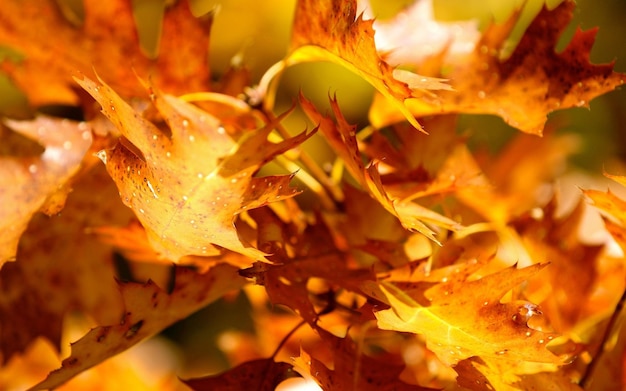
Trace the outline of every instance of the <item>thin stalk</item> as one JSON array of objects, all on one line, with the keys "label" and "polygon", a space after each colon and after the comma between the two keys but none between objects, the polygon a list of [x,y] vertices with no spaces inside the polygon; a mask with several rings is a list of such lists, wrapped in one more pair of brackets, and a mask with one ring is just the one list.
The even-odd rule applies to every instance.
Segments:
[{"label": "thin stalk", "polygon": [[606,328],[602,338],[599,352],[594,356],[585,371],[579,383],[579,384],[583,389],[587,389],[591,384],[593,377],[593,375],[599,363],[602,356],[606,351],[607,343],[612,334],[616,331],[616,328],[620,325],[619,320],[621,314],[626,300],[626,289],[619,300]]}]

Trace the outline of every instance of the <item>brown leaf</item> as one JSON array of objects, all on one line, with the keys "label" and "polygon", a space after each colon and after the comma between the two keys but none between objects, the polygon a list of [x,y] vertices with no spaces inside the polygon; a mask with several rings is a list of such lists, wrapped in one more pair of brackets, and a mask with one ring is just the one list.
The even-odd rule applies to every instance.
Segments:
[{"label": "brown leaf", "polygon": [[91,330],[79,340],[73,343],[71,356],[63,360],[62,367],[50,373],[45,380],[30,389],[41,390],[56,387],[85,370],[133,346],[142,340],[154,335],[173,323],[188,316],[199,309],[216,300],[229,291],[240,288],[245,284],[245,280],[239,277],[235,267],[225,264],[219,264],[204,274],[199,274],[187,269],[177,268],[174,287],[170,295],[150,281],[144,284],[136,283],[120,283],[120,288],[125,308],[119,324],[100,326]]},{"label": "brown leaf", "polygon": [[32,0],[26,1],[10,0],[4,2],[0,14],[0,43],[20,52],[25,58],[18,63],[4,61],[1,66],[28,97],[32,105],[59,104],[76,104],[78,100],[71,75],[79,72],[94,78],[94,66],[102,77],[113,82],[113,87],[126,97],[145,95],[134,74],[150,76],[153,83],[169,93],[178,94],[209,89],[210,77],[208,67],[208,39],[212,16],[197,18],[190,13],[188,1],[179,1],[165,10],[158,58],[153,60],[144,55],[141,50],[131,0],[98,1],[88,0],[84,1],[85,19],[81,25],[73,26],[65,18],[55,0]]},{"label": "brown leaf", "polygon": [[219,119],[180,99],[150,89],[152,101],[167,124],[171,137],[138,113],[105,84],[99,85],[86,78],[78,81],[101,104],[104,114],[113,122],[123,135],[121,142],[112,150],[103,151],[99,153],[109,172],[117,184],[124,203],[132,209],[146,230],[150,244],[165,257],[177,262],[182,256],[192,255],[207,256],[221,253],[215,245],[249,256],[254,259],[263,258],[264,253],[241,242],[233,224],[237,213],[296,195],[298,191],[289,186],[291,175],[260,177],[253,177],[257,170],[276,155],[300,144],[312,134],[306,132],[277,144],[271,143],[266,139],[276,124],[269,124],[261,129],[249,129],[238,141],[234,140]]},{"label": "brown leaf", "polygon": [[315,357],[313,353],[301,351],[301,355],[294,360],[294,368],[307,377],[313,377],[324,390],[394,390],[417,391],[434,391],[434,389],[408,384],[399,379],[399,375],[404,370],[405,364],[397,361],[393,358],[382,354],[378,357],[372,357],[362,353],[349,335],[344,338],[337,337],[325,330],[316,328],[322,339],[324,344],[331,348],[333,364],[330,368],[322,361]]},{"label": "brown leaf", "polygon": [[297,373],[293,372],[292,365],[282,362],[276,362],[272,359],[258,359],[251,361],[245,362],[227,371],[220,374],[206,377],[183,380],[183,382],[195,391],[208,391],[217,390],[230,391],[247,390],[270,391],[275,390],[278,385],[286,379],[297,375]]},{"label": "brown leaf", "polygon": [[79,169],[84,156],[92,142],[91,132],[85,123],[81,123],[44,117],[39,117],[32,121],[16,121],[6,120],[5,123],[19,133],[41,144],[45,149],[41,156],[7,157],[0,157],[0,202],[4,205],[11,205],[0,210],[0,228],[3,234],[0,240],[0,268],[7,260],[14,260],[18,242],[32,216],[39,210],[51,214],[58,213],[63,207],[69,189],[68,182]]},{"label": "brown leaf", "polygon": [[76,177],[62,213],[50,217],[40,214],[33,218],[20,240],[16,262],[7,264],[0,271],[0,350],[5,361],[17,353],[23,352],[38,336],[45,336],[58,351],[61,335],[61,329],[64,318],[70,311],[81,311],[97,321],[107,323],[117,320],[122,304],[114,278],[113,255],[110,247],[100,242],[96,236],[90,233],[91,229],[103,224],[125,224],[131,216],[130,211],[122,205],[117,194],[117,190],[103,167],[97,166]]},{"label": "brown leaf", "polygon": [[335,122],[330,117],[321,115],[309,101],[301,93],[300,102],[303,109],[312,121],[318,125],[320,131],[342,160],[346,166],[347,171],[355,178],[360,185],[390,213],[398,218],[404,228],[421,233],[430,239],[436,242],[435,233],[426,223],[443,227],[452,230],[458,229],[458,223],[414,202],[407,202],[396,199],[385,190],[378,169],[378,162],[373,162],[366,168],[363,163],[356,139],[356,127],[347,122],[340,110],[336,99],[331,99],[331,107],[335,116]]},{"label": "brown leaf", "polygon": [[[588,107],[590,100],[623,84],[626,76],[613,71],[613,64],[594,65],[589,62],[589,54],[594,42],[597,29],[585,31],[578,29],[569,45],[559,54],[554,50],[562,32],[571,20],[575,2],[571,0],[566,0],[554,10],[543,9],[528,28],[512,55],[504,61],[498,57],[506,42],[506,36],[516,21],[517,15],[504,26],[492,26],[486,30],[473,53],[465,58],[458,56],[454,64],[445,64],[453,69],[446,75],[454,91],[438,91],[436,99],[426,94],[420,99],[407,100],[406,104],[412,114],[418,117],[434,114],[451,113],[478,113],[499,115],[510,125],[524,132],[541,135],[549,112],[572,107]],[[402,120],[404,116],[381,99],[374,103],[370,116],[373,125],[380,128],[390,123]]]}]

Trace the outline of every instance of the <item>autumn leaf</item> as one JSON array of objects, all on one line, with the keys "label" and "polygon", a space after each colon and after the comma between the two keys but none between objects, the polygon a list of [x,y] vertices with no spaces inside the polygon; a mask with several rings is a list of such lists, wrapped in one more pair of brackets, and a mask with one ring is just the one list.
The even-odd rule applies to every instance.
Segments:
[{"label": "autumn leaf", "polygon": [[290,364],[282,362],[276,362],[271,359],[259,359],[246,362],[221,374],[207,377],[184,380],[182,381],[193,390],[198,391],[216,390],[235,391],[245,389],[263,391],[273,391],[283,381],[288,378],[296,376]]},{"label": "autumn leaf", "polygon": [[[405,106],[404,102],[418,90],[430,90],[449,89],[449,86],[440,79],[421,76],[405,70],[396,69],[390,65],[377,53],[374,37],[373,20],[364,20],[362,13],[357,16],[357,0],[327,0],[319,1],[299,0],[296,5],[290,49],[285,59],[263,76],[265,80],[272,78],[277,71],[285,67],[304,62],[319,61],[330,61],[345,67],[363,78],[371,84],[418,129],[422,130],[421,126]],[[262,85],[262,89],[267,89],[267,85]]]},{"label": "autumn leaf", "polygon": [[77,104],[78,100],[72,75],[78,72],[94,78],[94,66],[101,76],[113,82],[113,87],[126,97],[145,96],[144,90],[136,82],[135,74],[150,75],[153,83],[169,93],[179,94],[210,89],[208,63],[208,39],[212,16],[193,18],[187,1],[178,1],[165,10],[157,59],[150,59],[141,49],[131,1],[127,0],[102,1],[94,0],[84,0],[85,21],[73,26],[63,14],[57,1],[51,0],[40,0],[19,1],[4,1],[0,14],[0,42],[20,53],[24,57],[18,64],[4,60],[0,66],[27,95],[31,105],[62,104]]},{"label": "autumn leaf", "polygon": [[122,304],[114,278],[113,254],[110,247],[100,242],[89,230],[106,222],[110,224],[126,224],[132,213],[122,205],[114,185],[103,167],[97,165],[77,176],[62,213],[48,217],[42,214],[35,215],[20,240],[16,262],[5,265],[0,272],[0,351],[5,361],[17,354],[25,351],[38,336],[44,336],[58,351],[60,342],[62,325],[66,315],[73,311],[81,311],[98,322],[108,323],[117,320]]},{"label": "autumn leaf", "polygon": [[434,389],[408,384],[397,378],[404,368],[403,364],[381,354],[381,357],[372,357],[362,354],[354,341],[348,336],[340,338],[321,328],[316,328],[324,344],[330,348],[332,356],[332,367],[305,351],[301,351],[301,355],[294,360],[294,369],[301,373],[306,377],[313,377],[324,390],[395,390],[418,391],[434,391]]},{"label": "autumn leaf", "polygon": [[547,349],[546,345],[554,338],[554,334],[531,329],[521,318],[520,311],[526,313],[535,311],[532,305],[513,302],[501,303],[502,296],[507,292],[542,269],[545,265],[537,264],[523,269],[510,268],[472,281],[457,280],[454,275],[442,282],[430,287],[403,289],[394,283],[381,282],[380,288],[385,295],[391,308],[377,312],[378,326],[383,329],[423,334],[426,339],[428,348],[437,354],[440,360],[449,365],[454,365],[460,360],[474,356],[509,361],[526,361],[559,364],[563,361]]},{"label": "autumn leaf", "polygon": [[[112,150],[99,153],[118,186],[124,203],[133,209],[146,230],[150,243],[163,257],[176,261],[187,255],[209,256],[221,253],[215,245],[255,258],[263,258],[264,253],[241,242],[233,224],[236,215],[243,211],[259,207],[297,194],[296,190],[289,187],[290,175],[262,177],[252,177],[257,170],[274,156],[298,145],[312,134],[306,132],[277,144],[266,141],[275,124],[270,124],[259,130],[251,130],[237,141],[233,140],[218,118],[186,102],[151,89],[151,99],[171,130],[171,138],[153,123],[142,117],[107,85],[99,85],[89,79],[77,80],[101,105],[104,113],[119,129],[125,139]],[[133,146],[128,148],[126,140]]]},{"label": "autumn leaf", "polygon": [[[598,267],[604,246],[600,244],[587,244],[580,239],[578,229],[584,216],[584,204],[580,201],[568,215],[557,217],[557,203],[553,200],[542,209],[540,214],[534,218],[528,213],[512,222],[520,236],[524,245],[532,259],[550,259],[550,267],[530,279],[526,287],[527,297],[540,304],[543,312],[550,320],[552,326],[564,333],[570,331],[581,319],[591,316],[590,312],[608,310],[588,301],[600,280]],[[550,290],[546,289],[546,281],[550,281]],[[620,296],[616,291],[613,296]]]},{"label": "autumn leaf", "polygon": [[572,382],[565,374],[558,372],[543,372],[538,368],[536,373],[524,375],[519,375],[509,372],[510,369],[495,362],[485,362],[479,358],[473,357],[460,362],[454,368],[459,375],[457,379],[459,385],[471,390],[481,391],[485,389],[503,391],[528,390],[571,391],[580,391],[583,389]]},{"label": "autumn leaf", "polygon": [[[605,192],[597,190],[590,189],[582,191],[603,214],[603,220],[608,231],[612,235],[623,251],[626,251],[626,212],[626,202],[609,190]],[[614,180],[622,185],[626,186],[626,177],[607,174],[604,175]]]},{"label": "autumn leaf", "polygon": [[356,127],[348,123],[341,112],[336,99],[330,99],[331,107],[335,116],[335,122],[330,117],[321,115],[309,101],[301,94],[300,99],[301,106],[312,121],[318,125],[321,132],[346,165],[346,169],[359,184],[390,213],[396,216],[406,229],[419,232],[436,242],[435,233],[426,223],[443,227],[452,230],[458,229],[459,225],[454,221],[414,202],[408,202],[397,200],[385,190],[378,169],[378,162],[373,162],[366,168],[361,157],[356,137]]},{"label": "autumn leaf", "polygon": [[20,121],[6,120],[5,123],[17,132],[39,143],[45,149],[40,156],[0,157],[0,182],[12,185],[0,187],[0,201],[4,205],[9,205],[13,207],[4,207],[0,212],[1,229],[3,234],[0,240],[0,268],[6,261],[14,260],[19,239],[34,214],[40,210],[48,214],[58,213],[63,207],[67,194],[70,189],[68,182],[79,169],[84,156],[92,142],[92,135],[86,124],[41,116],[31,121]]},{"label": "autumn leaf", "polygon": [[[571,0],[566,0],[554,10],[543,9],[528,28],[518,45],[509,58],[501,60],[499,56],[505,44],[508,33],[515,23],[517,15],[503,26],[493,25],[484,32],[473,53],[465,57],[456,56],[453,64],[440,64],[453,69],[444,76],[449,79],[452,90],[432,92],[417,99],[406,100],[406,106],[415,117],[447,113],[478,113],[499,115],[510,125],[524,132],[541,135],[549,113],[572,107],[588,107],[590,100],[623,84],[626,75],[613,71],[613,63],[594,65],[589,62],[589,56],[598,29],[583,31],[578,29],[568,46],[560,53],[555,52],[555,48],[562,32],[571,20],[575,2]],[[387,124],[400,121],[406,115],[379,98],[375,102],[370,113],[370,120],[375,127],[382,128]],[[408,18],[405,23],[412,23]],[[417,64],[403,64],[408,66]]]},{"label": "autumn leaf", "polygon": [[79,340],[73,343],[71,356],[63,360],[62,367],[50,373],[45,380],[30,389],[41,390],[56,387],[81,372],[129,348],[144,339],[154,335],[173,323],[188,316],[199,309],[216,300],[229,291],[240,288],[246,281],[237,275],[237,268],[221,263],[204,274],[199,274],[187,269],[177,268],[174,286],[169,294],[150,281],[143,283],[119,283],[125,309],[119,324],[100,326],[91,330]]}]

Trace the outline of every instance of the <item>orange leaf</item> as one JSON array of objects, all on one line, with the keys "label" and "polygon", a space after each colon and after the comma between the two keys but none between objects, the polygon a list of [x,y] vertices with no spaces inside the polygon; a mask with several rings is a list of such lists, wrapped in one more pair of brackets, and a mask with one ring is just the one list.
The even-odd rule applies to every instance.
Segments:
[{"label": "orange leaf", "polygon": [[251,361],[245,362],[227,371],[217,375],[185,380],[182,381],[192,389],[196,391],[209,391],[216,390],[231,391],[246,390],[273,391],[280,383],[286,379],[297,375],[292,369],[292,365],[282,362],[276,362],[271,359],[258,359]]},{"label": "orange leaf", "polygon": [[155,84],[169,93],[178,94],[209,89],[208,50],[208,36],[213,16],[197,18],[190,13],[188,1],[179,1],[165,10],[158,58],[153,60],[144,55],[141,50],[131,0],[114,0],[108,1],[84,0],[85,20],[80,26],[74,26],[64,17],[57,2],[53,0],[7,0],[0,9],[0,42],[20,52],[25,58],[19,63],[3,62],[1,66],[27,95],[31,104],[42,105],[54,103],[75,104],[77,99],[71,75],[78,71],[94,78],[93,66],[104,77],[115,82],[114,87],[125,96],[143,96],[144,92],[136,80],[135,74],[150,75]]},{"label": "orange leaf", "polygon": [[58,213],[63,207],[69,188],[66,184],[78,170],[84,157],[92,142],[92,135],[86,124],[44,117],[39,117],[32,121],[16,121],[6,120],[5,123],[19,133],[41,144],[45,149],[42,155],[37,157],[0,157],[0,203],[11,206],[0,209],[0,229],[3,233],[0,239],[0,268],[7,260],[14,260],[18,242],[33,214],[40,210],[50,214]]},{"label": "orange leaf", "polygon": [[422,128],[405,106],[404,101],[413,96],[417,90],[428,90],[449,89],[449,86],[439,79],[421,76],[405,70],[394,69],[377,54],[374,38],[373,20],[364,20],[362,14],[357,16],[357,0],[299,0],[296,7],[290,51],[285,61],[285,66],[310,61],[330,61],[343,66],[362,77],[371,84],[397,108],[413,126],[422,131]]},{"label": "orange leaf", "polygon": [[225,264],[219,264],[204,274],[198,274],[188,269],[176,268],[175,285],[170,295],[150,281],[144,284],[136,283],[120,283],[120,289],[125,305],[124,313],[119,323],[106,326],[100,326],[91,330],[79,340],[73,343],[71,356],[63,360],[62,367],[50,373],[46,379],[32,388],[32,390],[41,390],[56,387],[85,370],[133,346],[142,340],[154,335],[173,323],[188,316],[199,309],[216,300],[229,291],[239,288],[245,284],[245,280],[239,277],[235,267]]},{"label": "orange leaf", "polygon": [[206,256],[220,254],[215,245],[255,258],[262,258],[264,253],[241,242],[233,224],[236,214],[293,196],[299,192],[289,186],[291,175],[253,178],[256,171],[274,156],[298,145],[312,135],[306,132],[275,145],[266,140],[275,123],[259,130],[251,129],[237,141],[233,140],[219,119],[180,99],[151,90],[151,99],[171,130],[171,138],[153,123],[142,117],[107,85],[99,85],[86,78],[78,81],[101,105],[104,113],[118,128],[124,137],[114,149],[98,153],[117,184],[124,203],[133,209],[145,229],[152,246],[165,257],[175,261],[186,255]]},{"label": "orange leaf", "polygon": [[[623,84],[626,75],[613,71],[613,64],[594,65],[589,62],[589,54],[595,39],[596,29],[585,31],[578,29],[569,45],[560,53],[555,53],[555,47],[562,32],[571,20],[575,2],[571,0],[566,0],[554,10],[543,9],[527,30],[512,55],[503,61],[498,57],[506,42],[506,34],[516,21],[517,15],[504,26],[493,26],[487,29],[473,53],[465,58],[459,56],[453,64],[445,64],[453,69],[448,75],[453,91],[436,91],[436,99],[424,94],[422,98],[405,101],[412,114],[418,117],[434,114],[449,113],[478,113],[499,115],[510,125],[528,133],[541,135],[549,112],[572,107],[588,107],[590,100]],[[390,123],[400,121],[405,114],[389,109],[387,103],[379,99],[374,103],[370,116],[373,125],[380,128]]]},{"label": "orange leaf", "polygon": [[520,360],[545,363],[558,364],[562,363],[561,359],[546,349],[546,344],[554,338],[554,334],[531,329],[522,318],[521,313],[533,315],[534,310],[532,305],[512,302],[502,303],[500,301],[505,293],[536,273],[546,265],[537,264],[523,269],[509,268],[473,281],[466,281],[453,275],[442,282],[431,287],[427,284],[418,284],[418,288],[403,290],[394,284],[385,282],[380,286],[392,308],[376,312],[379,328],[421,334],[426,338],[428,348],[434,352],[445,363],[452,366],[462,359],[477,356],[513,362]]},{"label": "orange leaf", "polygon": [[385,189],[382,183],[378,169],[378,163],[374,162],[366,168],[362,161],[356,138],[356,127],[349,124],[343,116],[335,99],[330,99],[331,107],[336,118],[336,122],[329,117],[321,115],[312,104],[301,93],[300,98],[301,107],[314,123],[319,124],[320,131],[345,164],[348,171],[367,192],[375,199],[390,213],[398,218],[404,228],[421,233],[433,241],[437,242],[434,231],[424,223],[428,223],[453,230],[458,229],[458,223],[414,202],[404,202],[393,198]]},{"label": "orange leaf", "polygon": [[33,218],[20,240],[16,262],[7,264],[0,271],[0,328],[4,337],[0,338],[0,351],[5,361],[17,353],[23,352],[40,335],[45,337],[59,350],[62,322],[69,311],[82,311],[98,322],[112,322],[117,319],[122,304],[114,278],[113,257],[111,249],[97,240],[96,236],[89,233],[90,228],[103,224],[125,224],[131,216],[130,211],[123,206],[117,195],[117,190],[103,167],[98,166],[81,174],[74,183],[62,213],[48,217],[40,214]]}]

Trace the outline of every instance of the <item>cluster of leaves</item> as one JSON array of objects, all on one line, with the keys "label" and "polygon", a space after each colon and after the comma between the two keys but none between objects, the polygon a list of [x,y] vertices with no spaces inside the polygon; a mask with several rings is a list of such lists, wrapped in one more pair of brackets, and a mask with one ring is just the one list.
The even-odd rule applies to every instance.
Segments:
[{"label": "cluster of leaves", "polygon": [[[470,51],[456,51],[450,41],[433,51],[394,63],[392,54],[379,51],[373,21],[364,17],[356,0],[297,1],[291,44],[286,56],[254,88],[244,67],[234,67],[219,80],[212,81],[207,63],[211,14],[196,18],[183,0],[166,8],[158,57],[150,60],[141,53],[130,0],[84,0],[85,20],[74,26],[54,0],[6,0],[0,8],[0,43],[24,55],[18,62],[7,59],[0,64],[33,105],[64,104],[82,107],[84,122],[39,115],[30,120],[3,120],[0,166],[0,226],[0,360],[8,371],[27,354],[41,336],[58,349],[71,312],[81,312],[99,325],[72,344],[70,356],[33,389],[52,389],[233,291],[244,291],[252,304],[257,334],[237,334],[238,348],[226,351],[234,367],[223,374],[183,381],[193,389],[272,389],[293,375],[312,379],[325,390],[376,389],[564,390],[621,388],[624,345],[621,309],[615,309],[625,285],[626,203],[610,192],[583,190],[603,214],[607,230],[622,251],[618,256],[605,245],[585,244],[578,231],[585,208],[584,201],[563,217],[552,185],[575,142],[544,129],[548,112],[587,104],[590,100],[621,85],[625,76],[612,71],[612,64],[593,65],[588,62],[595,31],[578,31],[560,54],[554,48],[576,5],[571,0],[538,14],[509,58],[499,56],[519,15],[478,33]],[[310,130],[289,131],[272,109],[280,72],[288,66],[308,61],[331,61],[350,69],[377,88],[368,126],[360,129],[346,121],[337,98],[330,98],[331,113],[322,113],[301,93],[296,104],[315,126]],[[495,158],[472,153],[455,129],[458,113],[494,113],[522,132]],[[113,255],[121,254],[132,266],[176,264],[171,280],[149,275],[168,284],[117,281]],[[337,155],[331,170],[325,171],[300,146],[312,137],[322,137]],[[399,30],[412,35],[411,11],[376,26],[377,31]],[[261,174],[270,160],[281,164],[287,172]],[[304,190],[289,186],[294,176],[302,179]],[[302,191],[310,193],[314,202],[297,202]],[[0,379],[8,388],[18,380],[3,375]]]}]

